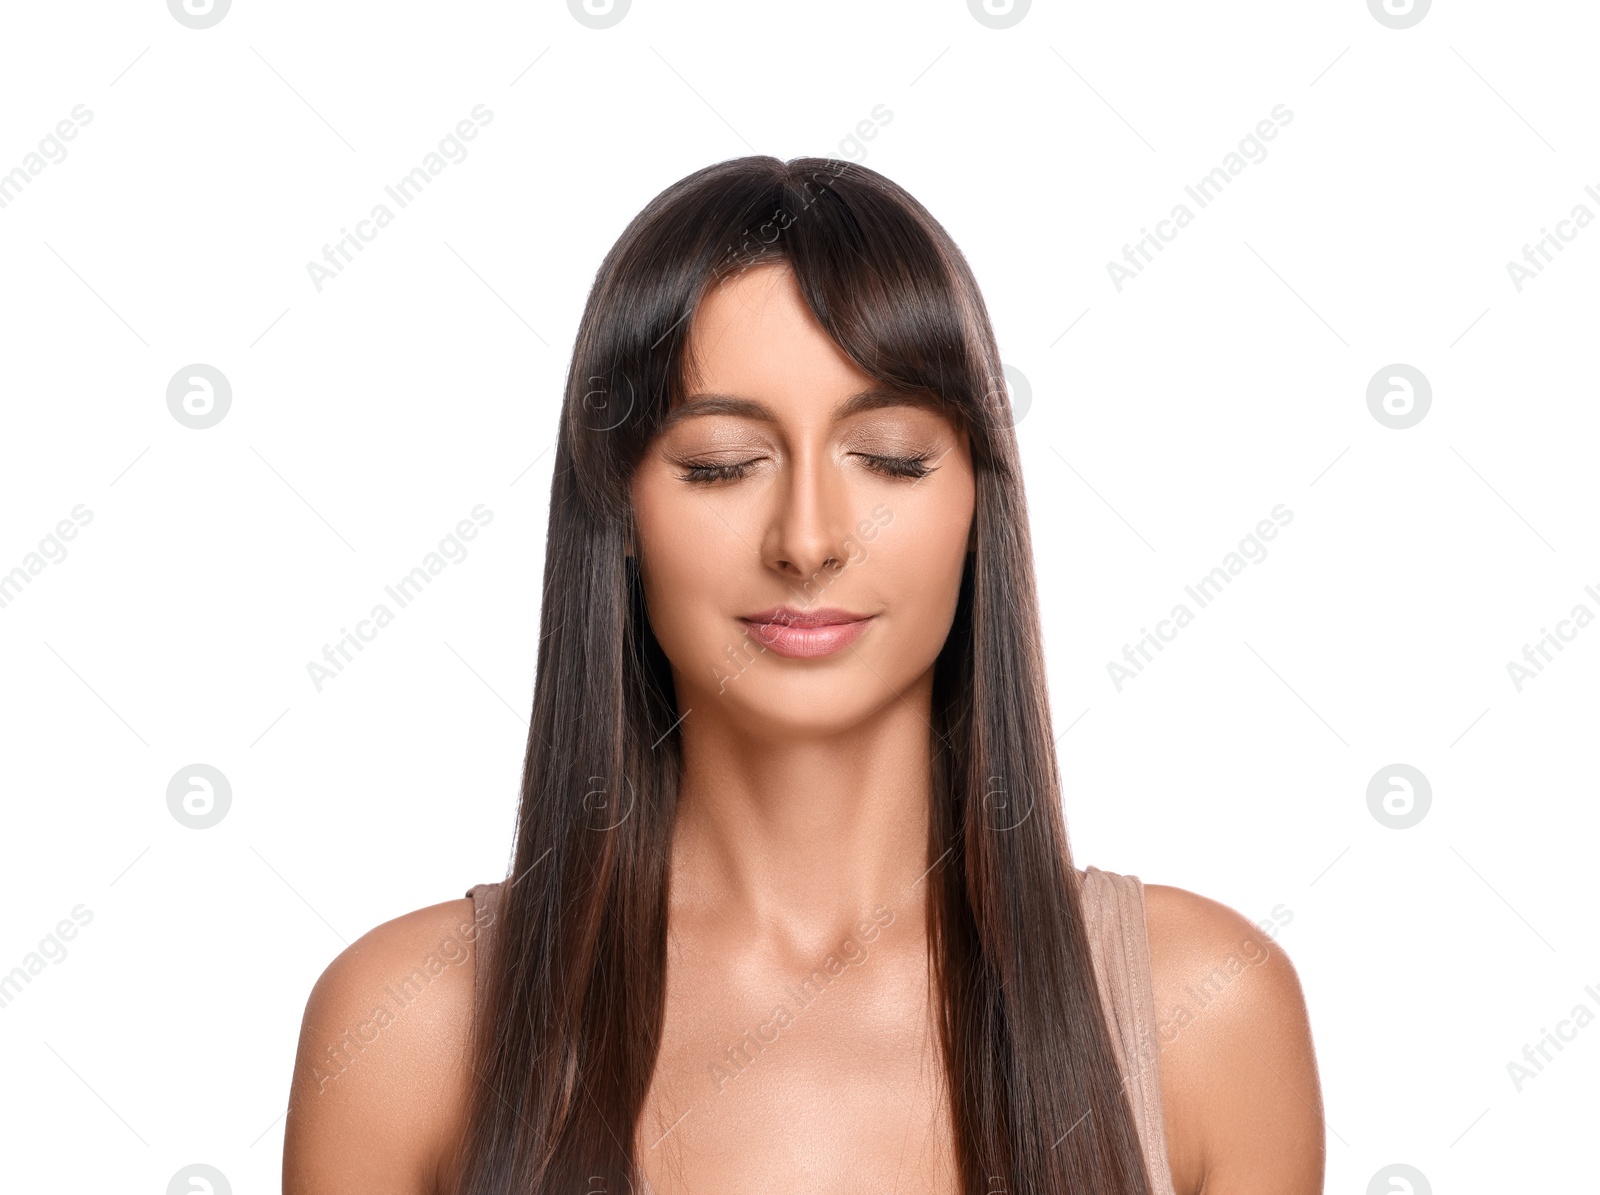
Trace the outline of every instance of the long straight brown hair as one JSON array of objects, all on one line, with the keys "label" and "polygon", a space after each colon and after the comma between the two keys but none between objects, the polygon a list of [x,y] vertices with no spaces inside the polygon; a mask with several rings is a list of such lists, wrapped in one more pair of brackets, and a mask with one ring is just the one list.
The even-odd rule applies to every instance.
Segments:
[{"label": "long straight brown hair", "polygon": [[483,961],[486,976],[474,1031],[475,1090],[458,1157],[459,1195],[643,1191],[633,1141],[662,1038],[667,951],[668,863],[681,759],[672,673],[649,628],[635,560],[628,553],[631,472],[681,388],[689,320],[707,289],[758,263],[786,262],[819,324],[863,372],[887,386],[934,393],[969,439],[976,478],[975,525],[954,623],[934,668],[934,765],[926,892],[930,957],[963,1193],[1150,1195],[1138,1137],[1095,981],[1076,871],[1070,861],[1048,707],[1026,506],[1002,365],[984,303],[969,267],[948,234],[910,194],[874,170],[834,159],[751,156],[708,166],[665,189],[630,224],[600,266],[579,327],[565,390],[554,464],[535,689],[512,865]]}]

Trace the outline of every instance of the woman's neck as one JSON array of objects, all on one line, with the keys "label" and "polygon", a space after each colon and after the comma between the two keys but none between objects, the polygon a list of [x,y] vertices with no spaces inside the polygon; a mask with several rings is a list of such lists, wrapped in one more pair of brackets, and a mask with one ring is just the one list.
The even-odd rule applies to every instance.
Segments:
[{"label": "woman's neck", "polygon": [[927,871],[933,736],[928,720],[929,686],[889,703],[873,718],[835,734],[756,739],[704,704],[682,722],[683,765],[670,860],[673,915],[710,915],[747,940],[800,949],[822,945],[851,930],[881,905],[911,925],[921,925]]}]

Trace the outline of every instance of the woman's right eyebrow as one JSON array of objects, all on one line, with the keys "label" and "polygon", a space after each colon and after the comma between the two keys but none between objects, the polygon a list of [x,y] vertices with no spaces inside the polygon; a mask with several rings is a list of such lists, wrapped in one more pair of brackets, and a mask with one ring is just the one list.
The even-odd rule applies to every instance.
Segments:
[{"label": "woman's right eyebrow", "polygon": [[[701,393],[690,396],[665,416],[657,434],[662,434],[686,419],[703,416],[722,415],[741,417],[763,422],[777,423],[778,417],[771,407],[755,399],[719,393]],[[943,407],[936,396],[925,392],[870,388],[852,395],[841,402],[831,415],[835,422],[870,410],[896,406],[906,406],[938,411]]]}]

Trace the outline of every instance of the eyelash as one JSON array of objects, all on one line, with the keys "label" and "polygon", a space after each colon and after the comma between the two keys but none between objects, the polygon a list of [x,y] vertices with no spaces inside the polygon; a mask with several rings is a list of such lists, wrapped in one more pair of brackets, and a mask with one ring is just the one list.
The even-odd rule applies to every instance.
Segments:
[{"label": "eyelash", "polygon": [[[882,456],[856,453],[871,464],[868,466],[887,476],[899,479],[919,480],[936,471],[937,466],[928,466],[926,462],[932,458],[932,454],[927,452],[913,456]],[[742,479],[754,461],[731,464],[685,464],[686,472],[680,475],[680,479],[695,484],[705,484]]]}]

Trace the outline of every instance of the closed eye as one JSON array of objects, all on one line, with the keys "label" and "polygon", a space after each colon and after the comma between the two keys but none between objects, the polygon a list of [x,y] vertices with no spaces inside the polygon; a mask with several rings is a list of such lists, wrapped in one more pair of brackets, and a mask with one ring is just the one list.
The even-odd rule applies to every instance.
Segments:
[{"label": "closed eye", "polygon": [[861,454],[873,469],[888,476],[913,479],[921,479],[936,470],[937,466],[927,465],[932,453],[923,453],[913,456],[881,456]]},{"label": "closed eye", "polygon": [[[932,453],[924,453],[913,456],[891,456],[867,454],[855,454],[865,461],[870,468],[886,477],[919,480],[936,471],[937,467],[928,465]],[[694,484],[712,484],[743,479],[760,458],[747,461],[725,464],[703,463],[686,463],[679,479]]]},{"label": "closed eye", "polygon": [[704,484],[742,479],[759,458],[750,461],[728,464],[707,464],[685,463],[685,472],[679,475],[681,480],[693,483]]}]

